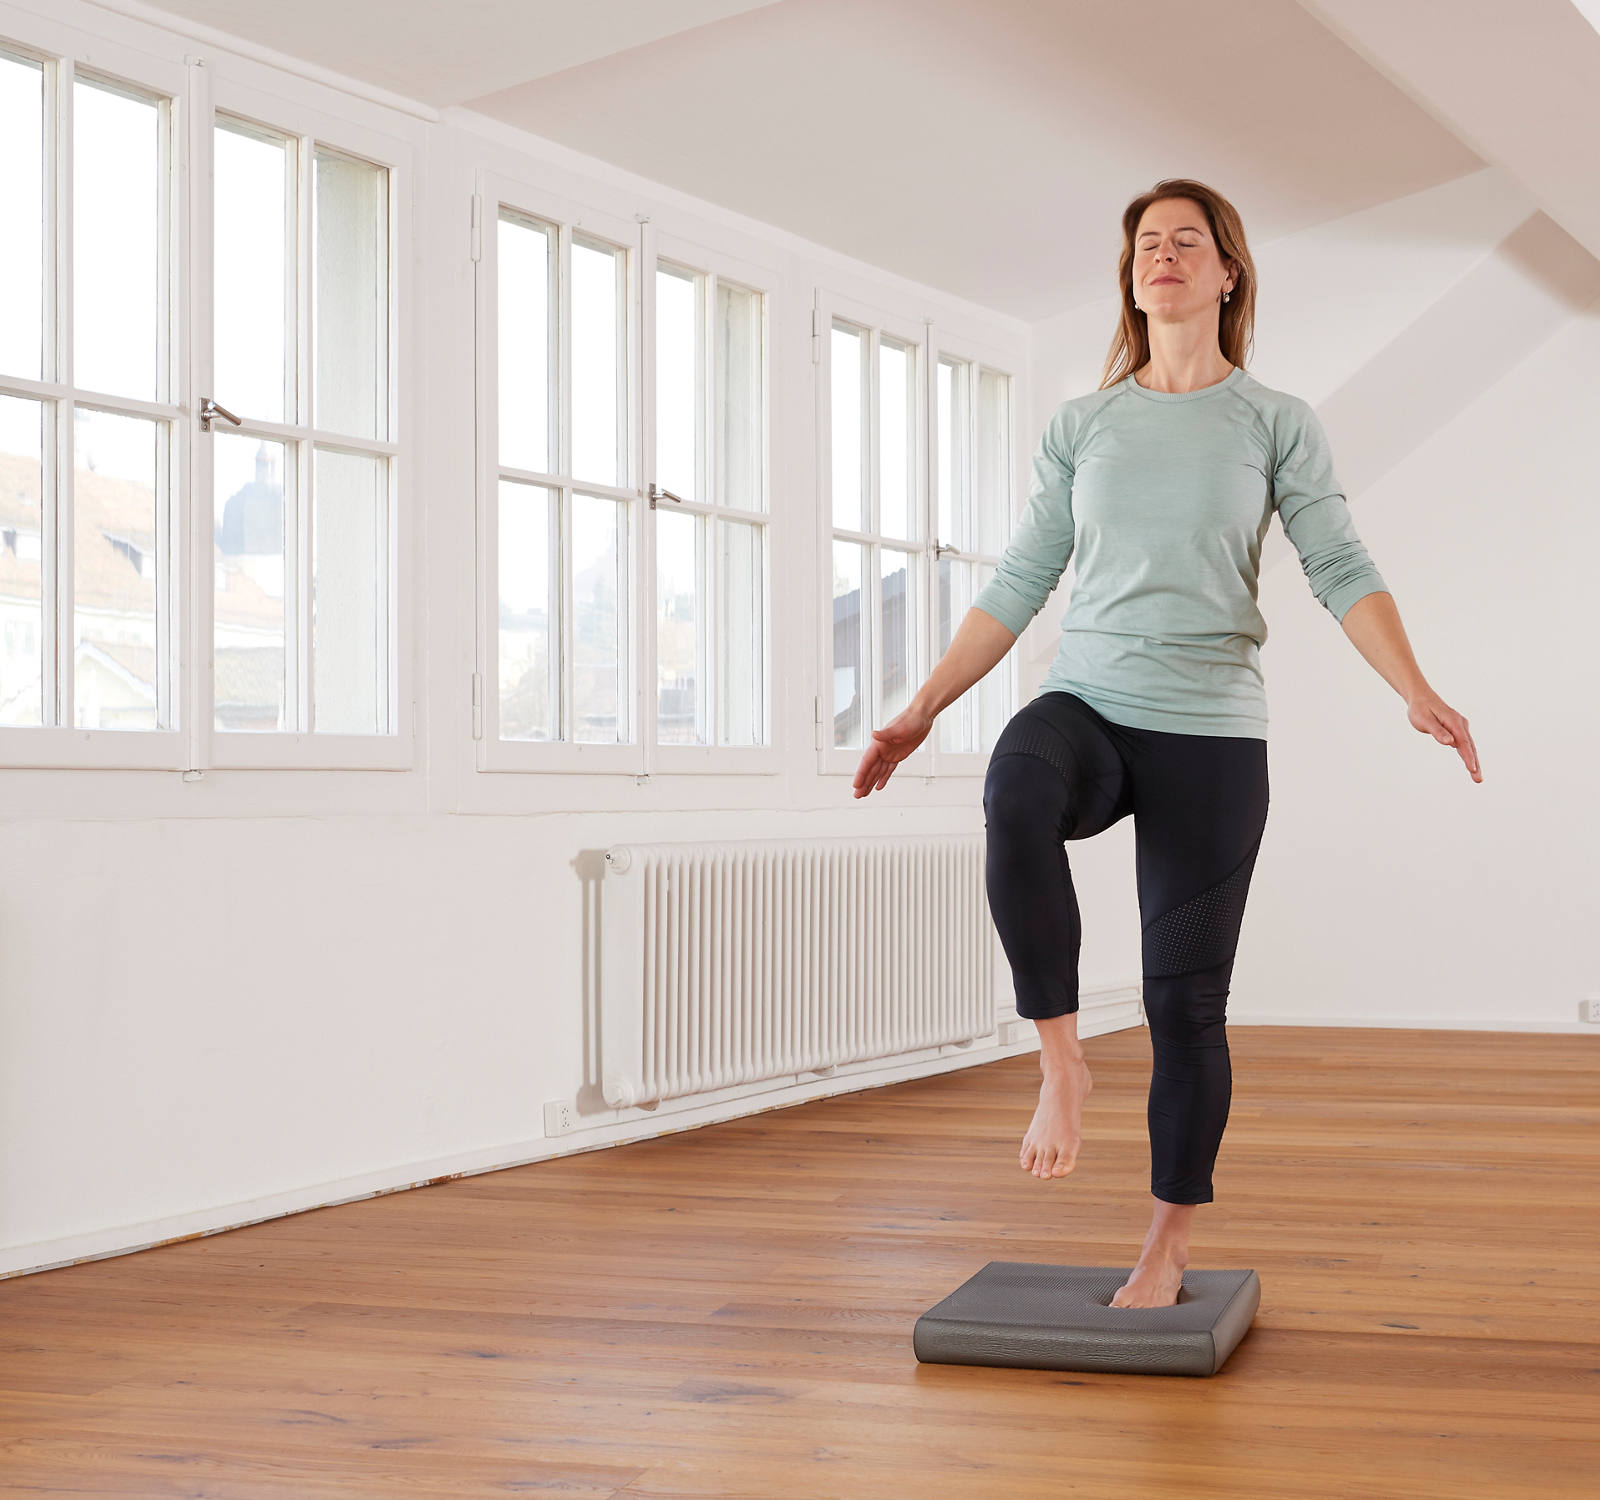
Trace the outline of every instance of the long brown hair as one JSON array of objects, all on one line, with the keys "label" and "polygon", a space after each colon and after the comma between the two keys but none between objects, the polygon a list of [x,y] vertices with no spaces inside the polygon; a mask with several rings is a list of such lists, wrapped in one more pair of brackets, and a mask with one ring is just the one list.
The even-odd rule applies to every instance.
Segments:
[{"label": "long brown hair", "polygon": [[1225,267],[1231,262],[1235,278],[1228,300],[1220,305],[1218,336],[1221,352],[1232,365],[1244,367],[1253,341],[1253,323],[1256,294],[1256,276],[1240,215],[1229,201],[1209,186],[1189,178],[1164,179],[1129,203],[1122,214],[1123,242],[1118,268],[1122,306],[1120,323],[1113,336],[1099,389],[1105,389],[1143,366],[1150,358],[1147,316],[1134,304],[1132,274],[1138,225],[1146,208],[1155,201],[1184,197],[1198,203],[1207,217],[1213,240]]}]

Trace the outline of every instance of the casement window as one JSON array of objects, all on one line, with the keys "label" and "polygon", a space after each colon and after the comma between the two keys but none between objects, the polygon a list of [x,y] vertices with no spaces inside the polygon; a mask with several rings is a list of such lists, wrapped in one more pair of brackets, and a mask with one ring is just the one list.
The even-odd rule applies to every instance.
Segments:
[{"label": "casement window", "polygon": [[[937,654],[943,654],[983,585],[993,574],[1009,536],[1013,471],[1011,378],[935,330],[934,451],[933,491],[936,526],[934,642]],[[939,715],[932,737],[942,769],[984,769],[999,732],[1015,709],[1016,661],[1014,651]]]},{"label": "casement window", "polygon": [[402,767],[412,764],[409,689],[398,596],[395,234],[413,142],[307,106],[311,85],[264,94],[243,80],[264,70],[224,54],[187,66],[41,20],[55,52],[0,45],[0,109],[7,145],[0,174],[10,213],[3,264],[8,294],[0,313],[0,582],[0,765],[201,768],[209,766]]},{"label": "casement window", "polygon": [[[951,640],[976,592],[992,573],[1009,533],[1012,462],[1012,378],[969,346],[933,326],[885,317],[880,310],[819,289],[814,324],[814,356],[819,364],[819,469],[825,544],[820,683],[814,714],[821,770],[854,774],[872,734],[904,709]],[[895,774],[979,774],[1015,698],[1015,663],[1010,654],[961,698],[942,711],[930,735]]]},{"label": "casement window", "polygon": [[[396,228],[402,217],[393,142],[217,79],[210,136],[212,159],[210,371],[202,352],[202,457],[208,447],[213,520],[211,614],[213,763],[225,766],[410,764],[411,714],[401,672],[400,435],[398,427]],[[385,738],[393,746],[387,761],[373,754]]]},{"label": "casement window", "polygon": [[0,608],[7,623],[0,660],[0,762],[10,766],[95,765],[171,768],[186,764],[179,703],[178,650],[182,429],[177,358],[181,346],[177,103],[187,86],[183,67],[96,46],[96,68],[0,43],[0,108],[6,146],[0,160],[7,214],[0,321]]},{"label": "casement window", "polygon": [[769,293],[759,284],[769,273],[703,247],[675,240],[647,224],[644,235],[653,266],[650,326],[654,377],[646,412],[655,458],[651,495],[655,558],[654,661],[654,766],[664,770],[776,770],[771,724],[770,370]]},{"label": "casement window", "polygon": [[479,656],[473,680],[473,729],[479,770],[650,772],[776,770],[772,731],[769,460],[771,271],[513,179],[482,171],[474,200],[479,390]]}]

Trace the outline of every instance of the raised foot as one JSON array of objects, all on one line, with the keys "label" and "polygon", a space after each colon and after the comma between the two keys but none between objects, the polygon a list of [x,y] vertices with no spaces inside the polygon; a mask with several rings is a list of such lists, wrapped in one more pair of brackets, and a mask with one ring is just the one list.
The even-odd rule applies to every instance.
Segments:
[{"label": "raised foot", "polygon": [[1084,1101],[1094,1086],[1087,1063],[1080,1061],[1047,1071],[1041,1086],[1038,1106],[1023,1141],[1019,1157],[1020,1167],[1042,1180],[1065,1176],[1073,1170],[1081,1143],[1081,1114]]},{"label": "raised foot", "polygon": [[1175,1305],[1187,1260],[1147,1251],[1132,1272],[1129,1279],[1113,1296],[1109,1305],[1116,1307],[1155,1307]]}]

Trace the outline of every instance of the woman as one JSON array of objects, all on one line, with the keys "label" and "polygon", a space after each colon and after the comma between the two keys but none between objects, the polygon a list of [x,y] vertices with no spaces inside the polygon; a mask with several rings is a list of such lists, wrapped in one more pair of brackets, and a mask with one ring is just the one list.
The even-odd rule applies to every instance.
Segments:
[{"label": "woman", "polygon": [[1138,1264],[1111,1306],[1167,1306],[1177,1300],[1196,1204],[1213,1201],[1212,1174],[1232,1095],[1224,1014],[1244,904],[1269,805],[1265,693],[1257,653],[1268,632],[1256,604],[1260,545],[1275,510],[1315,595],[1374,669],[1405,699],[1411,725],[1458,751],[1474,781],[1483,780],[1467,721],[1425,683],[1388,590],[1354,530],[1318,418],[1305,400],[1261,386],[1242,368],[1253,330],[1256,278],[1238,212],[1215,191],[1191,179],[1166,179],[1127,206],[1119,271],[1123,313],[1099,390],[1058,405],[1037,447],[1028,501],[1009,547],[937,666],[906,710],[873,735],[853,782],[857,798],[884,787],[897,764],[925,739],[937,714],[999,662],[1048,597],[1075,551],[1078,562],[1057,656],[1037,696],[1010,720],[994,746],[984,789],[989,905],[1013,972],[1018,1012],[1038,1026],[1043,1086],[1020,1153],[1021,1168],[1044,1180],[1069,1174],[1079,1153],[1081,1108],[1093,1083],[1077,1033],[1080,917],[1063,840],[1088,838],[1133,814],[1142,934],[1143,996],[1154,1058],[1148,1109],[1155,1213]]}]

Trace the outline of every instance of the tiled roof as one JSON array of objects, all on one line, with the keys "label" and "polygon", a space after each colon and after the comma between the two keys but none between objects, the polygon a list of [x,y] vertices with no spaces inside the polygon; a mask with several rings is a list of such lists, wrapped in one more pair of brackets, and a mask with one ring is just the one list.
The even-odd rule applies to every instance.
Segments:
[{"label": "tiled roof", "polygon": [[[154,545],[154,500],[149,490],[136,483],[79,469],[75,479],[74,599],[83,606],[149,619],[155,611],[155,573],[142,575],[127,552],[112,543],[115,536],[147,554]],[[16,455],[0,454],[0,529],[37,535],[41,522],[39,465]],[[250,575],[228,564],[226,556],[213,546],[214,563],[219,581],[226,579],[226,586],[215,604],[222,621],[245,624],[268,624],[282,621],[283,603],[264,592]],[[0,598],[38,601],[41,596],[39,561],[20,559],[10,547],[0,547]]]}]

